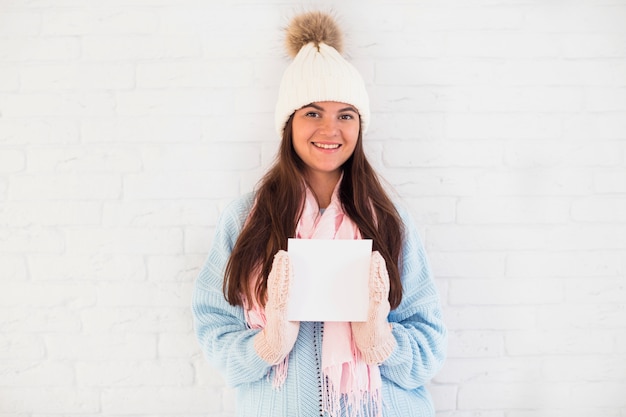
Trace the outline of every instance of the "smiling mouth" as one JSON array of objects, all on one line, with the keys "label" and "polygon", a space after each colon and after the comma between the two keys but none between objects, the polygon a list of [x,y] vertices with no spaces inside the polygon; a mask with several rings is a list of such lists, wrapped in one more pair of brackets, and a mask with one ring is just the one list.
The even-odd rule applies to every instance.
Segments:
[{"label": "smiling mouth", "polygon": [[342,145],[338,144],[326,144],[322,143],[312,142],[312,144],[316,147],[323,149],[331,150],[333,149],[337,149]]}]

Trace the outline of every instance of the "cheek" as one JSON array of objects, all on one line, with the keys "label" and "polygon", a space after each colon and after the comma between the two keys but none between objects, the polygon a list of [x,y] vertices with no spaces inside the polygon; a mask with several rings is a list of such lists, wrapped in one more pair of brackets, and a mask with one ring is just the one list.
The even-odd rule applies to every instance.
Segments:
[{"label": "cheek", "polygon": [[295,152],[298,156],[302,157],[303,150],[306,146],[306,141],[302,136],[302,135],[295,134],[293,135],[292,136],[292,142],[291,140],[292,147]]},{"label": "cheek", "polygon": [[350,133],[350,139],[353,145],[358,141],[359,134],[360,130],[360,126],[356,126]]}]

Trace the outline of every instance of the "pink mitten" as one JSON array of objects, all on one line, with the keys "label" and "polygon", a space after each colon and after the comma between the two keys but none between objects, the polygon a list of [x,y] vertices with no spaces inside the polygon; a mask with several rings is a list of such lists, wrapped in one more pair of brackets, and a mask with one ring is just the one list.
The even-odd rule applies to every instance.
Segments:
[{"label": "pink mitten", "polygon": [[369,285],[369,299],[368,320],[365,322],[351,322],[353,337],[365,363],[370,364],[377,364],[381,363],[390,356],[397,343],[392,333],[391,324],[387,321],[387,317],[390,311],[390,305],[388,300],[389,290],[389,278],[385,261],[378,251],[373,251],[371,259]]},{"label": "pink mitten", "polygon": [[287,321],[286,316],[287,305],[291,275],[291,270],[289,257],[286,251],[281,250],[275,255],[272,267],[267,282],[267,301],[265,307],[266,326],[255,336],[254,345],[256,351],[260,357],[270,364],[275,365],[281,362],[291,350],[297,338],[299,330],[299,322]]}]

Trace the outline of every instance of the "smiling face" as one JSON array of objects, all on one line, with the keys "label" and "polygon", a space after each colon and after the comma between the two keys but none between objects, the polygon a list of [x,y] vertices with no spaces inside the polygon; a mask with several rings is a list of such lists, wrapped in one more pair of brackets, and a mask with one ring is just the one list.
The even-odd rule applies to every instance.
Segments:
[{"label": "smiling face", "polygon": [[310,181],[322,180],[327,181],[337,181],[341,174],[341,167],[353,153],[358,139],[360,127],[360,120],[358,112],[353,106],[343,103],[327,101],[311,103],[294,112],[292,128],[292,140],[295,151],[302,160],[306,166],[306,175]]}]

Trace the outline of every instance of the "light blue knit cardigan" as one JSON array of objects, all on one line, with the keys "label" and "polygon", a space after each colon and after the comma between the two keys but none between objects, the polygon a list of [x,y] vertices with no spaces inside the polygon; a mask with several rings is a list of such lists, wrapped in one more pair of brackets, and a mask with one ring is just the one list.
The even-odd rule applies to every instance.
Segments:
[{"label": "light blue knit cardigan", "polygon": [[[289,357],[287,380],[279,390],[274,389],[269,374],[272,368],[257,355],[253,346],[253,338],[258,331],[247,328],[242,307],[232,307],[225,299],[222,290],[225,265],[253,202],[253,195],[249,194],[232,202],[220,216],[208,258],[196,281],[192,303],[195,330],[201,347],[210,364],[221,372],[227,384],[236,387],[237,395],[236,408],[238,416],[247,417],[300,417],[326,416],[321,410],[321,372],[320,365],[323,324],[318,322],[302,322],[297,340]],[[414,224],[407,212],[398,206],[405,228],[405,236],[402,253],[401,276],[404,296],[399,307],[391,311],[388,318],[398,345],[393,353],[380,367],[382,380],[383,417],[431,417],[435,415],[431,398],[424,386],[444,363],[447,339],[438,296],[423,247]],[[342,416],[347,415],[344,408]]]}]

